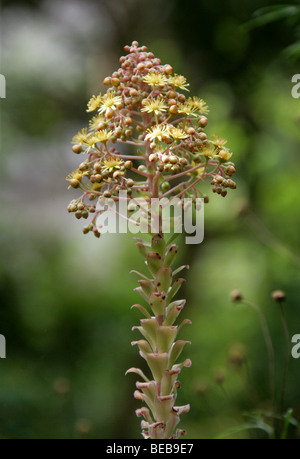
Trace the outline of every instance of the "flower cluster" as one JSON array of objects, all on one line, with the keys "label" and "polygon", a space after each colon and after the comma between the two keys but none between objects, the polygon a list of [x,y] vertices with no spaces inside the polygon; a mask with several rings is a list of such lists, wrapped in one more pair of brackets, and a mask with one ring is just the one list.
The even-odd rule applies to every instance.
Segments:
[{"label": "flower cluster", "polygon": [[[181,199],[203,197],[209,199],[195,186],[207,176],[211,181],[213,191],[223,196],[227,194],[226,188],[235,188],[235,183],[231,177],[235,170],[234,165],[230,160],[232,154],[225,145],[226,141],[218,137],[208,140],[205,130],[208,120],[208,107],[202,98],[186,96],[189,85],[183,75],[174,74],[171,65],[164,65],[144,46],[140,46],[134,41],[131,46],[125,46],[125,51],[129,53],[120,58],[120,68],[102,82],[108,87],[106,93],[93,96],[88,103],[87,111],[94,113],[88,128],[84,128],[73,137],[73,153],[84,154],[87,158],[67,177],[70,187],[81,189],[82,193],[80,197],[69,205],[68,210],[75,213],[77,218],[87,218],[89,212],[93,214],[91,223],[82,229],[85,234],[91,231],[99,238],[100,233],[97,224],[98,212],[96,204],[100,197],[110,197],[117,203],[120,191],[124,190],[128,192],[128,203],[141,195],[145,199],[165,197],[170,199],[174,196]],[[122,150],[126,145],[132,147],[133,153],[129,155]]]}]

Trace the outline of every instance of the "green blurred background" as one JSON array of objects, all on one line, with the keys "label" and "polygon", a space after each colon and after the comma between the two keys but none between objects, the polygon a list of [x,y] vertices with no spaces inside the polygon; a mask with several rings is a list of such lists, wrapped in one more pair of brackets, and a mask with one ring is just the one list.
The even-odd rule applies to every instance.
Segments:
[{"label": "green blurred background", "polygon": [[[189,80],[192,95],[203,97],[210,107],[209,132],[226,137],[234,154],[237,188],[224,199],[208,190],[210,202],[205,208],[205,241],[198,246],[182,246],[180,261],[191,265],[184,291],[188,301],[183,315],[192,319],[192,325],[182,330],[182,337],[193,342],[183,355],[192,359],[192,368],[182,370],[178,404],[191,403],[191,413],[182,416],[180,426],[188,430],[187,438],[214,438],[248,418],[243,413],[258,409],[269,409],[268,358],[257,315],[251,308],[232,304],[229,299],[231,290],[239,287],[246,298],[260,303],[270,327],[276,354],[277,402],[279,398],[285,354],[285,344],[278,306],[271,298],[271,291],[281,288],[287,293],[285,312],[291,335],[300,333],[299,276],[299,192],[300,100],[291,96],[291,77],[300,71],[300,5],[265,0],[223,1],[105,0],[1,1],[1,72],[6,78],[6,99],[1,99],[0,333],[6,336],[8,358],[0,360],[0,438],[140,438],[140,423],[134,412],[141,404],[133,398],[135,375],[123,376],[128,367],[140,365],[141,359],[129,343],[138,336],[130,329],[139,319],[139,314],[129,307],[139,299],[133,289],[138,285],[130,269],[144,269],[131,235],[105,235],[99,240],[81,233],[82,225],[65,209],[76,192],[67,190],[66,175],[77,166],[78,158],[71,151],[70,140],[76,132],[87,124],[86,103],[93,94],[103,90],[102,79],[119,67],[118,59],[123,53],[123,46],[137,40]],[[285,408],[293,408],[294,417],[300,419],[300,360],[290,359]],[[248,364],[238,368],[230,363],[230,353],[237,344],[244,346]],[[255,429],[230,436],[234,438],[262,438],[265,432]],[[223,384],[217,384],[216,374],[225,376]],[[279,4],[286,8],[260,10]]]}]

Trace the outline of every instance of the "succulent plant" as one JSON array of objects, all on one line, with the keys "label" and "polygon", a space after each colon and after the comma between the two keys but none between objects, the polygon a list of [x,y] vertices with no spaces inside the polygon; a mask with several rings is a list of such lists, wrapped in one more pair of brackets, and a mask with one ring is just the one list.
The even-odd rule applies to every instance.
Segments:
[{"label": "succulent plant", "polygon": [[[224,197],[228,190],[237,187],[231,177],[236,171],[231,159],[232,154],[226,146],[226,140],[216,136],[209,140],[205,131],[208,121],[208,108],[204,100],[198,97],[188,97],[181,91],[188,91],[189,84],[184,76],[174,73],[170,64],[165,65],[143,46],[134,41],[131,46],[125,46],[126,55],[120,58],[120,68],[102,82],[108,87],[106,93],[92,97],[88,104],[88,112],[96,112],[89,125],[74,136],[72,149],[75,154],[83,154],[86,158],[67,178],[70,187],[80,190],[81,196],[71,201],[67,209],[79,219],[92,217],[91,222],[82,229],[84,234],[91,232],[98,238],[101,234],[101,218],[107,210],[112,210],[126,221],[135,225],[149,235],[150,241],[138,239],[136,244],[145,261],[149,271],[148,275],[140,274],[139,285],[136,289],[148,306],[134,305],[144,316],[136,328],[143,338],[131,343],[138,346],[140,355],[146,360],[150,373],[147,377],[139,368],[130,368],[127,372],[137,373],[142,380],[138,382],[134,396],[146,405],[136,411],[138,417],[142,416],[142,435],[148,438],[179,438],[185,431],[177,428],[180,415],[189,411],[189,405],[179,406],[175,405],[179,383],[178,376],[182,368],[191,366],[191,360],[177,361],[187,341],[177,338],[182,326],[191,322],[186,318],[178,325],[176,321],[186,301],[174,299],[185,279],[176,277],[185,266],[172,270],[178,249],[172,238],[167,242],[162,212],[165,205],[174,203],[179,208],[185,210],[192,206],[198,211],[202,201],[208,203],[208,197],[196,185],[208,177],[214,192]],[[139,200],[143,200],[144,210],[135,220],[130,216],[133,209],[142,207]],[[170,217],[172,231],[176,227],[175,217]],[[157,207],[151,205],[156,200],[164,204]],[[125,204],[121,210],[115,208],[113,204]],[[153,220],[157,223],[153,232]]]}]

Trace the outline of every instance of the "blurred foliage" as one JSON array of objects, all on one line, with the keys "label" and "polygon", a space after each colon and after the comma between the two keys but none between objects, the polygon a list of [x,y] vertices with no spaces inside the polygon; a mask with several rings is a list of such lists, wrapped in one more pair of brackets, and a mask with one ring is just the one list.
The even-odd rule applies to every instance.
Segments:
[{"label": "blurred foliage", "polygon": [[[291,76],[299,71],[299,6],[264,0],[185,1],[152,0],[151,5],[143,0],[3,1],[1,13],[1,72],[7,80],[7,99],[1,99],[1,154],[0,289],[1,293],[0,330],[7,340],[7,358],[0,362],[0,438],[140,438],[140,429],[134,411],[140,404],[133,399],[134,379],[124,375],[127,368],[140,364],[140,358],[129,343],[136,337],[130,328],[138,321],[138,313],[129,309],[136,300],[136,280],[129,273],[130,269],[144,270],[131,235],[106,235],[99,240],[81,235],[81,224],[66,213],[66,206],[72,197],[64,179],[76,162],[70,149],[70,139],[87,120],[85,105],[91,95],[102,88],[102,79],[116,68],[124,45],[136,39],[189,79],[192,93],[204,98],[210,108],[209,129],[228,138],[237,168],[238,188],[224,199],[210,193],[210,202],[205,209],[205,241],[199,246],[182,246],[181,261],[191,265],[184,292],[187,298],[186,317],[192,318],[192,325],[181,333],[193,343],[184,353],[193,360],[192,368],[182,370],[179,403],[191,403],[191,413],[182,417],[181,426],[187,429],[188,438],[215,438],[227,433],[233,438],[266,438],[269,425],[262,413],[270,409],[267,354],[257,317],[252,309],[230,303],[229,293],[239,287],[245,296],[261,305],[270,327],[276,354],[277,403],[285,359],[285,345],[279,310],[269,294],[278,287],[287,293],[285,312],[291,335],[300,333],[299,304],[299,228],[300,224],[299,173],[300,113],[299,100],[291,97]],[[300,419],[299,377],[300,361],[291,358],[286,393],[287,419]],[[247,365],[233,365],[229,358],[232,348],[245,346]],[[296,423],[288,425],[286,437],[298,436]],[[241,431],[245,421],[252,429]]]}]

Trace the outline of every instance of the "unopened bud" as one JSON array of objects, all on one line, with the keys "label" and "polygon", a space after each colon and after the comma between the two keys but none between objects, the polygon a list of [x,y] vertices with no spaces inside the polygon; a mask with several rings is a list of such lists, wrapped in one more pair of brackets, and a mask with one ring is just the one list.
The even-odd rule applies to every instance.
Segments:
[{"label": "unopened bud", "polygon": [[232,175],[236,172],[236,170],[234,166],[231,165],[227,167],[226,171],[227,175],[231,176]]},{"label": "unopened bud", "polygon": [[124,164],[125,169],[129,170],[130,169],[131,169],[133,165],[132,161],[128,160],[130,161],[126,161]]},{"label": "unopened bud", "polygon": [[119,171],[115,171],[113,174],[113,178],[116,179],[120,178],[122,175],[123,174]]},{"label": "unopened bud", "polygon": [[172,155],[169,157],[169,162],[174,165],[175,163],[176,165],[178,161],[176,156]]},{"label": "unopened bud", "polygon": [[206,127],[206,126],[208,122],[208,121],[207,117],[203,116],[200,116],[198,119],[198,123],[200,127]]},{"label": "unopened bud", "polygon": [[168,64],[166,65],[165,65],[164,69],[164,73],[168,75],[171,75],[173,71],[173,68]]},{"label": "unopened bud", "polygon": [[103,84],[107,86],[109,86],[111,83],[111,77],[107,77],[103,80]]},{"label": "unopened bud", "polygon": [[133,88],[134,89],[131,89],[129,93],[131,97],[138,97],[139,94],[137,90]]},{"label": "unopened bud", "polygon": [[189,163],[187,159],[185,158],[180,158],[180,164],[183,166],[187,166]]},{"label": "unopened bud", "polygon": [[80,184],[79,180],[75,179],[71,179],[70,181],[69,179],[70,186],[74,188],[78,188]]},{"label": "unopened bud", "polygon": [[112,118],[114,114],[114,110],[113,110],[109,107],[106,109],[105,116],[107,119],[111,119]]},{"label": "unopened bud", "polygon": [[117,78],[112,78],[111,80],[111,84],[116,87],[120,85],[120,80]]},{"label": "unopened bud", "polygon": [[100,234],[101,235],[99,231],[98,231],[96,227],[93,229],[93,233],[95,237],[100,238]]},{"label": "unopened bud", "polygon": [[178,109],[177,105],[171,105],[169,109],[169,112],[172,114],[176,114],[178,113]]},{"label": "unopened bud", "polygon": [[154,154],[150,154],[149,157],[149,161],[151,162],[155,162],[159,159],[158,158],[157,154],[153,153]]},{"label": "unopened bud", "polygon": [[82,146],[79,144],[75,145],[72,146],[72,151],[76,154],[80,154],[82,151]]},{"label": "unopened bud", "polygon": [[101,121],[97,126],[97,130],[99,131],[105,129],[107,125],[104,121]]},{"label": "unopened bud", "polygon": [[163,182],[161,186],[162,191],[165,192],[169,191],[170,189],[170,183],[168,182]]}]

